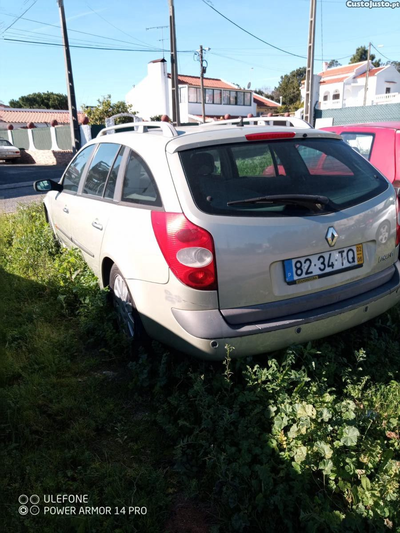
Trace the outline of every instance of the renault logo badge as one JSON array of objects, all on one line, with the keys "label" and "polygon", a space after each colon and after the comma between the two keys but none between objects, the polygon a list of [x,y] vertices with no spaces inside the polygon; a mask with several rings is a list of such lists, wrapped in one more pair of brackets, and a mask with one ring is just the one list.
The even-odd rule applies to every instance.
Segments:
[{"label": "renault logo badge", "polygon": [[329,245],[332,247],[336,244],[338,238],[338,234],[335,229],[334,227],[329,227],[326,235],[326,239]]}]

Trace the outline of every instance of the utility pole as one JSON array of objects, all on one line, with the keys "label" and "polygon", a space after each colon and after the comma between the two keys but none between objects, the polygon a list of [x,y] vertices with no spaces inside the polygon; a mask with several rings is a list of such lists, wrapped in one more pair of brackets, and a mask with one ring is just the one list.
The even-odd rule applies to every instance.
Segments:
[{"label": "utility pole", "polygon": [[363,106],[366,106],[367,100],[368,83],[369,79],[370,62],[371,44],[372,43],[369,43],[367,61],[367,66],[365,84],[364,93],[364,97]]},{"label": "utility pole", "polygon": [[201,95],[202,114],[202,118],[204,124],[205,122],[205,104],[204,83],[204,77],[203,56],[203,48],[201,44],[200,47],[199,51],[200,69],[200,75]]},{"label": "utility pole", "polygon": [[314,61],[315,31],[316,4],[316,0],[310,0],[309,34],[308,39],[307,62],[306,73],[305,92],[304,119],[313,126],[314,117],[313,94],[313,83]]},{"label": "utility pole", "polygon": [[203,123],[205,123],[205,101],[204,80],[204,75],[206,72],[208,65],[207,61],[204,58],[204,52],[210,51],[210,47],[204,48],[201,44],[199,48],[195,53],[194,59],[198,60],[200,63],[200,78],[201,94],[202,116]]},{"label": "utility pole", "polygon": [[68,38],[65,16],[63,0],[57,0],[59,8],[61,25],[61,29],[64,48],[65,65],[66,71],[67,87],[68,103],[70,123],[71,133],[72,151],[74,155],[80,148],[81,144],[80,137],[80,133],[76,103],[71,61]]},{"label": "utility pole", "polygon": [[169,10],[170,32],[171,65],[171,76],[172,98],[172,102],[173,120],[179,127],[180,123],[179,93],[178,83],[177,60],[176,40],[175,17],[174,4],[174,0],[169,0]]}]

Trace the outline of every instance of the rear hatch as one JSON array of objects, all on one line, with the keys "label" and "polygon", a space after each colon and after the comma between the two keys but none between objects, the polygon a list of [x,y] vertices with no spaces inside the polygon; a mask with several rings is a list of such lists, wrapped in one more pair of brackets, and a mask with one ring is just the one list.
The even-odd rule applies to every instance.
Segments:
[{"label": "rear hatch", "polygon": [[[178,151],[188,188],[177,187],[183,209],[187,218],[209,231],[214,238],[220,309],[225,310],[254,306],[262,311],[265,319],[288,315],[293,311],[304,310],[304,306],[284,305],[304,301],[307,309],[322,306],[356,294],[343,289],[351,286],[359,294],[389,280],[394,271],[396,240],[396,200],[394,191],[385,178],[363,158],[339,138],[325,137],[319,132],[266,132],[244,133],[243,137],[219,142],[209,140]],[[225,314],[234,324],[234,312]]]}]

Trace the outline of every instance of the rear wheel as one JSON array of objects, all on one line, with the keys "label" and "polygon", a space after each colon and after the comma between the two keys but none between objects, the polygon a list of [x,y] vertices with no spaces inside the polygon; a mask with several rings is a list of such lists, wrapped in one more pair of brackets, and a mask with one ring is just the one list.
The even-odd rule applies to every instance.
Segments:
[{"label": "rear wheel", "polygon": [[137,348],[141,344],[148,339],[148,338],[138,312],[137,311],[132,297],[125,279],[115,263],[110,270],[110,286],[113,304],[118,316],[118,320],[125,336],[129,339],[133,347]]}]

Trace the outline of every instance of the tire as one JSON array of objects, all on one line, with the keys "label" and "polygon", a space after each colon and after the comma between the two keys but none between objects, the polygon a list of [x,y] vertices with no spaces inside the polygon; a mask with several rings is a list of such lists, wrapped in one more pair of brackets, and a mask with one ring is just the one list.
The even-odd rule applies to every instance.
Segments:
[{"label": "tire", "polygon": [[115,263],[110,270],[110,280],[109,284],[111,292],[112,302],[117,314],[119,324],[122,331],[131,344],[133,349],[137,350],[139,346],[144,344],[149,340],[139,314],[137,310],[125,279]]},{"label": "tire", "polygon": [[11,164],[14,164],[18,162],[18,158],[14,158],[10,160]]}]

